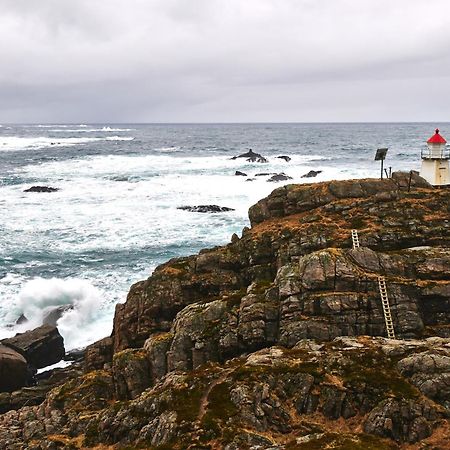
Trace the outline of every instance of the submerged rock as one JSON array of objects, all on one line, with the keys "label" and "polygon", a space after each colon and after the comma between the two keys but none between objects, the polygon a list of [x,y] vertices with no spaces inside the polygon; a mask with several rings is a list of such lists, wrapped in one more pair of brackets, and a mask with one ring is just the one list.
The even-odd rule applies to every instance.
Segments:
[{"label": "submerged rock", "polygon": [[185,206],[177,207],[177,209],[183,210],[191,212],[206,213],[218,213],[223,212],[234,211],[234,209],[232,208],[219,206],[217,205],[199,205],[195,206]]},{"label": "submerged rock", "polygon": [[277,156],[278,159],[282,159],[286,161],[287,162],[291,161],[291,157],[290,157],[286,155],[280,155],[282,156]]},{"label": "submerged rock", "polygon": [[276,182],[285,181],[293,178],[283,173],[279,173],[274,175],[266,181],[269,182]]},{"label": "submerged rock", "polygon": [[235,174],[235,176],[247,176],[247,174],[243,172],[239,171],[236,171]]},{"label": "submerged rock", "polygon": [[29,188],[23,191],[26,192],[31,192],[48,193],[55,192],[59,190],[59,188],[50,187],[46,186],[33,186]]},{"label": "submerged rock", "polygon": [[24,314],[22,313],[16,321],[15,324],[18,325],[23,324],[27,322],[28,322],[28,320]]},{"label": "submerged rock", "polygon": [[322,173],[322,170],[316,170],[318,171],[312,170],[309,171],[309,172],[303,175],[302,174],[302,178],[310,178],[315,177],[319,174]]},{"label": "submerged rock", "polygon": [[234,160],[238,158],[244,158],[249,162],[267,163],[269,161],[259,153],[252,152],[254,151],[251,148],[249,151],[243,154],[236,156],[235,156],[230,159]]},{"label": "submerged rock", "polygon": [[56,307],[51,309],[47,311],[43,318],[42,323],[44,325],[48,325],[54,327],[56,327],[58,321],[62,316],[65,312],[75,309],[73,305],[64,305],[62,306]]}]

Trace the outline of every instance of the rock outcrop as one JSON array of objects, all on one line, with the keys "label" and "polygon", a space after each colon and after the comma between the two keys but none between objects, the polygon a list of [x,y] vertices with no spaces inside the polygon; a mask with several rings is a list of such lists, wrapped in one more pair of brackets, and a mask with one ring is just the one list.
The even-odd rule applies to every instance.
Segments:
[{"label": "rock outcrop", "polygon": [[14,337],[2,340],[1,343],[22,354],[30,365],[37,369],[45,367],[59,362],[65,356],[64,342],[62,337],[56,327],[48,325],[44,325],[33,330],[18,334]]},{"label": "rock outcrop", "polygon": [[267,163],[268,161],[265,157],[260,154],[255,152],[251,149],[249,151],[243,154],[238,155],[231,158],[233,160],[240,158],[245,158],[247,162]]},{"label": "rock outcrop", "polygon": [[0,344],[0,392],[9,392],[20,387],[25,385],[28,378],[27,362],[21,354],[6,346]]},{"label": "rock outcrop", "polygon": [[56,188],[47,186],[33,186],[29,188],[23,191],[26,192],[31,192],[46,193],[50,193],[58,191],[60,189]]},{"label": "rock outcrop", "polygon": [[[93,344],[86,350],[83,376],[71,380],[49,392],[43,404],[0,415],[0,447],[25,448],[32,443],[40,448],[91,448],[111,445],[117,448],[222,448],[226,449],[355,448],[450,448],[450,283],[450,190],[436,190],[417,175],[395,173],[391,179],[339,181],[315,184],[282,186],[249,210],[251,229],[245,228],[241,238],[234,234],[229,245],[202,251],[197,255],[174,259],[158,267],[151,277],[132,286],[125,303],[117,305],[112,336]],[[387,339],[377,283],[380,276],[385,278],[397,340]],[[351,229],[358,230],[361,247],[352,249]]]},{"label": "rock outcrop", "polygon": [[234,210],[233,208],[218,206],[220,205],[198,205],[194,206],[183,206],[177,207],[177,209],[191,212],[206,213],[216,213],[232,211]]}]

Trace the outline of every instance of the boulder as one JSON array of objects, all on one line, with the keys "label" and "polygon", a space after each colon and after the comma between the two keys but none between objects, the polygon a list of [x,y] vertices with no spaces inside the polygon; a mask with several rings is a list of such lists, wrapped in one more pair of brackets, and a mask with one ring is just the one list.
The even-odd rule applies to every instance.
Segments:
[{"label": "boulder", "polygon": [[18,333],[14,337],[2,340],[2,344],[9,347],[23,355],[31,366],[38,369],[57,363],[65,356],[64,341],[57,328],[48,325],[44,325],[33,330],[22,333]]},{"label": "boulder", "polygon": [[23,386],[27,383],[28,373],[27,363],[25,359],[22,355],[11,348],[0,344],[0,392],[10,392]]},{"label": "boulder", "polygon": [[109,364],[112,362],[113,352],[113,342],[111,337],[106,337],[90,345],[86,349],[84,359],[84,369],[86,373],[93,370],[104,369],[105,364]]},{"label": "boulder", "polygon": [[43,318],[42,324],[44,325],[48,325],[54,327],[56,327],[57,323],[57,321],[61,318],[64,313],[73,309],[75,307],[72,305],[64,305],[58,307],[52,308],[46,312],[45,316]]},{"label": "boulder", "polygon": [[29,321],[28,320],[24,314],[22,313],[16,321],[15,323],[16,325],[20,325],[25,323]]},{"label": "boulder", "polygon": [[238,158],[245,158],[249,162],[253,162],[266,163],[269,161],[259,153],[252,152],[254,151],[251,148],[249,151],[243,154],[236,156],[230,159],[234,160]]},{"label": "boulder", "polygon": [[50,187],[46,186],[33,186],[29,188],[23,191],[26,192],[31,192],[46,193],[50,193],[55,192],[59,190],[59,188]]},{"label": "boulder", "polygon": [[235,176],[247,176],[247,174],[243,172],[239,171],[236,171],[235,174]]},{"label": "boulder", "polygon": [[219,206],[217,205],[198,205],[196,206],[185,206],[177,207],[177,209],[191,212],[206,213],[219,213],[223,212],[234,211],[234,209],[232,208]]},{"label": "boulder", "polygon": [[151,382],[150,366],[147,356],[147,352],[141,349],[127,349],[114,355],[112,368],[115,391],[117,398],[125,400],[136,398],[143,391],[150,386]]},{"label": "boulder", "polygon": [[287,162],[289,162],[291,159],[292,158],[286,155],[280,155],[282,156],[277,156],[278,159],[282,159],[286,161]]},{"label": "boulder", "polygon": [[316,171],[314,170],[310,170],[309,172],[303,175],[302,174],[302,178],[310,178],[315,177],[323,171],[320,170]]},{"label": "boulder", "polygon": [[272,176],[266,181],[269,182],[276,182],[285,181],[293,178],[283,173],[279,173]]}]

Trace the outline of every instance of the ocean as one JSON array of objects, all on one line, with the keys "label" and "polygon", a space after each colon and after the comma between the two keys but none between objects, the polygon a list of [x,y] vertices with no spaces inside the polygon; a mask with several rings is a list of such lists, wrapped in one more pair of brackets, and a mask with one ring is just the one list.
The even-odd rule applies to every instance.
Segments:
[{"label": "ocean", "polygon": [[[389,147],[386,166],[396,170],[419,170],[420,152],[438,125],[443,136],[450,135],[450,125],[437,123],[331,124],[56,124],[0,125],[0,339],[37,326],[49,312],[59,306],[69,306],[58,321],[58,327],[65,340],[66,350],[83,347],[111,333],[115,303],[124,302],[131,284],[148,277],[156,266],[172,257],[190,255],[204,248],[228,243],[233,233],[240,234],[243,227],[249,225],[247,211],[250,206],[283,184],[379,176],[379,163],[373,160],[377,147]],[[178,210],[179,205],[215,204],[233,208],[229,213],[205,214]],[[269,163],[252,163],[230,157],[246,152],[250,148],[266,157]],[[254,175],[274,172],[290,175],[293,180],[277,183],[267,182],[268,177]],[[36,184],[60,189],[51,193],[23,192]],[[301,178],[311,170],[322,170],[316,178]],[[15,325],[21,313],[29,320],[25,324]],[[288,155],[292,160],[287,162],[276,156]],[[234,175],[237,170],[246,173],[248,177]]]}]

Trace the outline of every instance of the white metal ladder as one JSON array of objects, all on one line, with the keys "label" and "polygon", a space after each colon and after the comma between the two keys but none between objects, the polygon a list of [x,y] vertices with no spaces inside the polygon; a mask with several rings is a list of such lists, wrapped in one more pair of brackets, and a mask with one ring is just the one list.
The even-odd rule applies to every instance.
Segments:
[{"label": "white metal ladder", "polygon": [[359,248],[360,246],[359,240],[358,233],[356,229],[352,229],[351,232],[353,245],[353,249]]},{"label": "white metal ladder", "polygon": [[396,339],[394,329],[391,312],[387,293],[386,282],[385,277],[382,276],[378,277],[379,289],[382,303],[383,311],[386,327],[387,334],[388,338],[392,339]]}]

